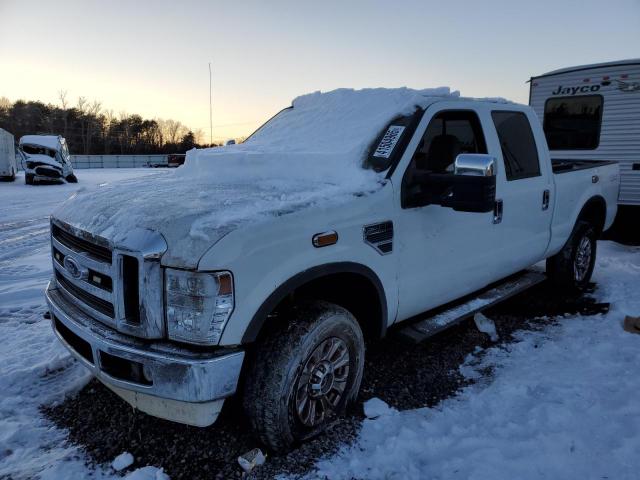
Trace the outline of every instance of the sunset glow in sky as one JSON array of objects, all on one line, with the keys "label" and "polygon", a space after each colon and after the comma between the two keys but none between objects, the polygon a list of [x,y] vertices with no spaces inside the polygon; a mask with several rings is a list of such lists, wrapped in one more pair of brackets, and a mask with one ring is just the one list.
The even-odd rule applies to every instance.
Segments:
[{"label": "sunset glow in sky", "polygon": [[640,56],[640,0],[584,1],[445,1],[270,1],[192,1],[0,0],[0,97],[58,103],[58,91],[66,89],[73,104],[79,96],[99,100],[106,109],[136,113],[151,118],[174,118],[193,128],[209,132],[209,91],[208,62],[212,62],[214,91],[213,140],[244,136],[301,93],[344,87],[432,87],[448,85],[467,96],[499,96],[526,103],[529,76],[560,67]]}]

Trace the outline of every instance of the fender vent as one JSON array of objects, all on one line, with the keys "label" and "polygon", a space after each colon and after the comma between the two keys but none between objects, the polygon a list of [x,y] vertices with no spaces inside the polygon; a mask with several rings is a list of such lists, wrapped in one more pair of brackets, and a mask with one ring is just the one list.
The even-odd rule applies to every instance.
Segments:
[{"label": "fender vent", "polygon": [[363,231],[365,244],[366,243],[378,251],[381,255],[385,255],[391,253],[393,249],[393,225],[392,221],[388,221],[380,223],[365,226]]}]

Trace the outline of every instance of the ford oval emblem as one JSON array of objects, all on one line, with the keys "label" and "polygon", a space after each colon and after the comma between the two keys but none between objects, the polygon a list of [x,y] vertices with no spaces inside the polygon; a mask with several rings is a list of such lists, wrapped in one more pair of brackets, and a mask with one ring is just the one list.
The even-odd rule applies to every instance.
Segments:
[{"label": "ford oval emblem", "polygon": [[73,278],[80,279],[82,275],[82,272],[80,267],[76,260],[69,256],[65,256],[63,263],[65,269]]}]

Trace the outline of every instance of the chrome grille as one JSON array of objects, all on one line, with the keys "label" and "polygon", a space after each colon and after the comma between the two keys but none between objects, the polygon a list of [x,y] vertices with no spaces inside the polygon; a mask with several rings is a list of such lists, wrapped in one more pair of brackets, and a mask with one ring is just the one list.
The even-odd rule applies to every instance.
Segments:
[{"label": "chrome grille", "polygon": [[121,332],[144,338],[162,338],[164,330],[162,303],[162,274],[158,259],[167,248],[161,235],[148,230],[133,231],[130,237],[138,240],[135,246],[114,247],[107,241],[52,218],[51,233],[52,261],[56,283],[62,295],[93,318]]}]

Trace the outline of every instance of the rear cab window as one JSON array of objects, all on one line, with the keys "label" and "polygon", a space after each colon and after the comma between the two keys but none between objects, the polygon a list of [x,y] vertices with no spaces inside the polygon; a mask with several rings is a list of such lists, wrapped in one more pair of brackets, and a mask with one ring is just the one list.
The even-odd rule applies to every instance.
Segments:
[{"label": "rear cab window", "polygon": [[592,150],[597,148],[599,144],[602,119],[603,96],[599,95],[586,95],[584,96],[562,97],[549,98],[545,104],[543,126],[548,145],[550,150]]},{"label": "rear cab window", "polygon": [[511,181],[540,176],[541,174],[537,147],[528,117],[523,112],[513,111],[492,111],[491,115],[498,135],[504,163],[507,181]]}]

